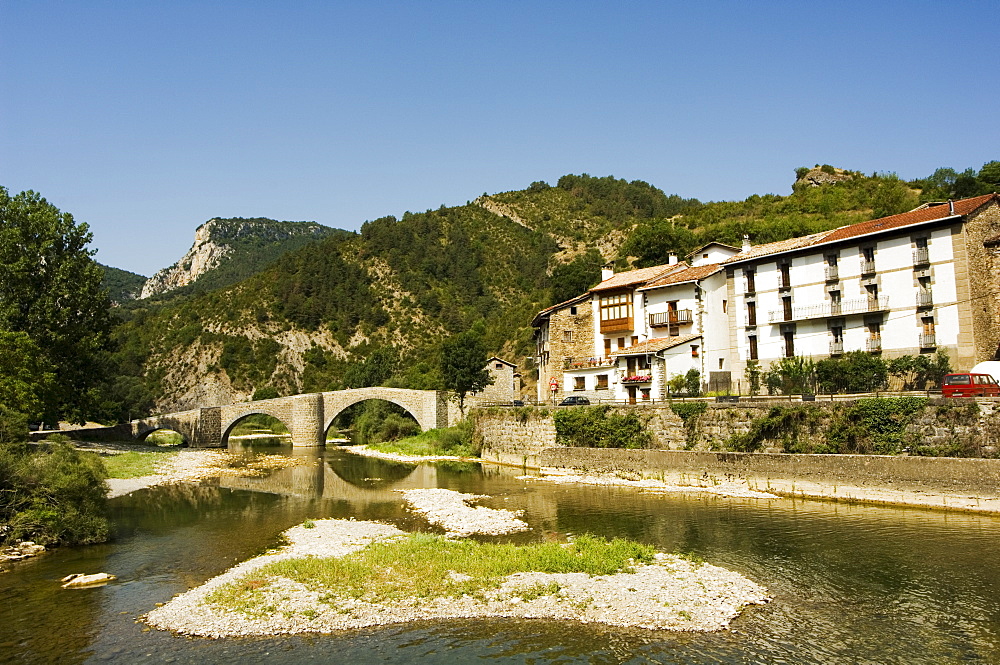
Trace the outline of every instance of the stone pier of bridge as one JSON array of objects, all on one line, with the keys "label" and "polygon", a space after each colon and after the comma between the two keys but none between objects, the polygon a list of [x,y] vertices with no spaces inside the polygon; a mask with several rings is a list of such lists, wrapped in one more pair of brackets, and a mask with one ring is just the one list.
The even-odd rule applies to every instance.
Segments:
[{"label": "stone pier of bridge", "polygon": [[413,416],[423,430],[444,427],[454,424],[459,418],[458,410],[446,391],[430,391],[375,387],[307,394],[221,406],[206,407],[137,420],[117,427],[129,430],[128,434],[135,438],[142,438],[159,429],[169,429],[179,432],[191,447],[224,447],[231,431],[239,421],[250,415],[263,414],[279,419],[289,430],[293,447],[312,447],[324,445],[327,431],[337,416],[346,408],[360,402],[372,399],[384,400],[400,406]]}]

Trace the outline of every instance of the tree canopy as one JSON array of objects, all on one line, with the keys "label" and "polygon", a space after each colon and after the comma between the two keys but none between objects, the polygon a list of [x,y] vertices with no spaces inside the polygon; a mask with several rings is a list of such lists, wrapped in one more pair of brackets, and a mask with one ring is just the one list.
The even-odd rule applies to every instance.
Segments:
[{"label": "tree canopy", "polygon": [[[37,193],[29,191],[13,196],[0,186],[0,331],[24,334],[28,339],[5,337],[5,354],[38,352],[37,358],[20,360],[34,366],[33,371],[54,374],[56,381],[41,396],[42,402],[35,415],[51,421],[62,417],[80,421],[98,400],[94,391],[103,374],[101,366],[111,327],[110,303],[101,283],[105,273],[91,258],[95,252],[86,248],[93,237],[85,223],[77,224],[69,213],[61,212]],[[29,351],[28,341],[35,346]]]},{"label": "tree canopy", "polygon": [[468,393],[480,391],[492,383],[492,378],[485,367],[488,357],[481,330],[476,328],[460,333],[444,341],[442,345],[441,373],[445,388],[454,392],[459,398],[460,410],[464,411],[464,400]]}]

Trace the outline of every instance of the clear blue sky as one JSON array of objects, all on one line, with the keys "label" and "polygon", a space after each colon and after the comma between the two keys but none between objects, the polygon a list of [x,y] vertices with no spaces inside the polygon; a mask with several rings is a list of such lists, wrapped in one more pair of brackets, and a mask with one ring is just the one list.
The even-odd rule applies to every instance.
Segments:
[{"label": "clear blue sky", "polygon": [[518,189],[571,172],[646,180],[670,193],[707,200],[741,199],[754,193],[789,193],[795,167],[825,163],[862,171],[894,171],[906,179],[928,175],[938,166],[977,167],[1000,156],[1000,2],[987,2],[471,2],[60,2],[0,0],[0,184],[15,192],[31,188],[91,227],[100,262],[148,275],[178,259],[190,246],[196,226],[214,216],[263,216],[357,229],[366,219],[463,203],[482,193]]}]

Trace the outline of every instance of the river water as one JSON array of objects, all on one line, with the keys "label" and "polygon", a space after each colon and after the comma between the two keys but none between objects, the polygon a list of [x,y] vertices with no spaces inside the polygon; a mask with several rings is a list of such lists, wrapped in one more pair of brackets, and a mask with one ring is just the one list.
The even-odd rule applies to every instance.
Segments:
[{"label": "river water", "polygon": [[[1000,663],[1000,564],[996,553],[1000,519],[988,516],[790,500],[731,499],[698,494],[655,495],[629,489],[557,485],[518,479],[519,470],[470,464],[402,465],[358,457],[335,449],[285,453],[305,456],[307,463],[260,479],[224,479],[203,484],[153,488],[111,500],[115,539],[106,545],[65,549],[12,565],[0,578],[0,662],[155,663],[535,663]],[[532,530],[506,539],[515,542],[562,538],[581,533],[634,538],[665,551],[688,552],[737,571],[767,586],[774,598],[770,605],[749,607],[725,632],[709,634],[668,633],[532,620],[439,621],[327,635],[215,640],[182,637],[146,628],[137,618],[172,597],[277,544],[280,532],[309,518],[337,517],[387,521],[407,530],[437,530],[405,509],[394,489],[441,487],[492,496],[483,505],[523,510]],[[62,590],[58,579],[73,572],[117,574],[118,581],[98,589]]]}]

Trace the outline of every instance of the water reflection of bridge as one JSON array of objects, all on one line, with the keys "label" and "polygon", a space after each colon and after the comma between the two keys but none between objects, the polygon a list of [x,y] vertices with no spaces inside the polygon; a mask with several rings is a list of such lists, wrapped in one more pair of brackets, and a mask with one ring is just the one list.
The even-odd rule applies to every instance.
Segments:
[{"label": "water reflection of bridge", "polygon": [[294,456],[303,462],[295,466],[276,470],[265,477],[234,478],[224,477],[220,479],[220,487],[310,498],[344,500],[352,502],[400,502],[400,496],[395,490],[429,488],[438,487],[437,468],[430,464],[411,465],[389,462],[372,458],[361,458],[336,469],[322,454],[306,454]]}]

